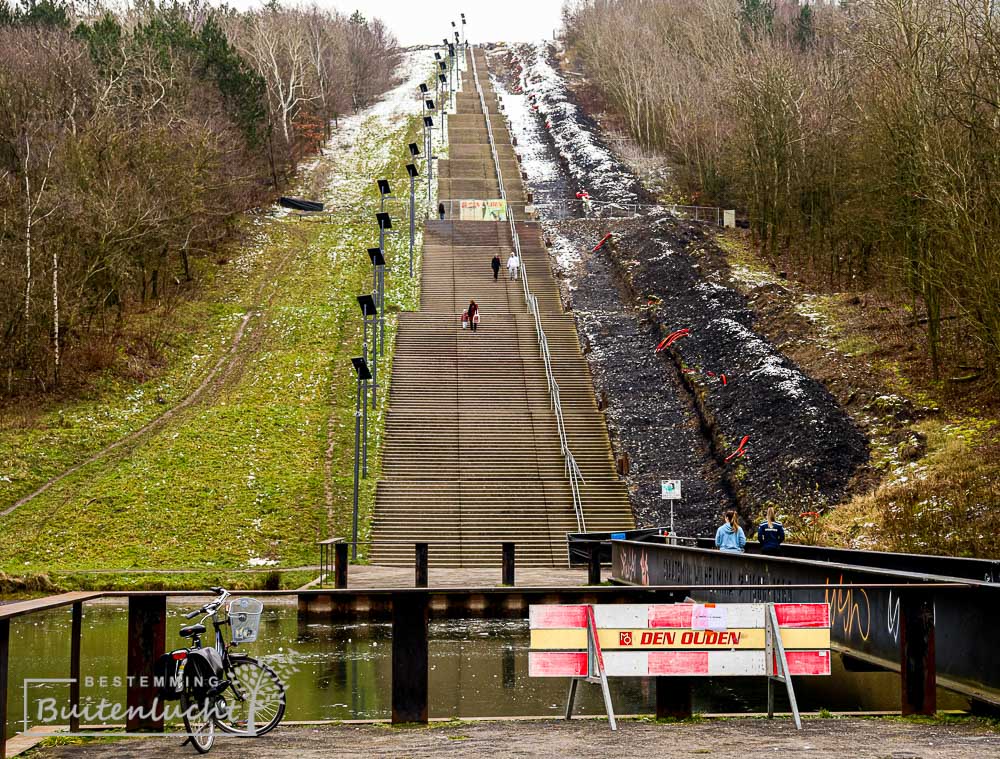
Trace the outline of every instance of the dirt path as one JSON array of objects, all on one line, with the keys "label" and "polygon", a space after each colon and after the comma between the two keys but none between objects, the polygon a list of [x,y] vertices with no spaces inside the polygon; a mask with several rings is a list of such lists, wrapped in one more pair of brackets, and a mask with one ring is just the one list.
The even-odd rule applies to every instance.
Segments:
[{"label": "dirt path", "polygon": [[252,321],[257,325],[263,325],[267,308],[278,292],[280,279],[292,256],[280,256],[272,261],[268,268],[261,274],[261,283],[257,289],[252,303],[243,316],[230,341],[229,347],[220,357],[195,389],[180,401],[141,427],[131,432],[47,481],[32,492],[22,497],[0,513],[0,517],[8,515],[83,468],[107,458],[110,454],[138,444],[179,415],[184,410],[199,402],[209,402],[227,385],[231,385],[240,374],[240,370],[260,345],[264,330],[259,327],[255,329],[250,326]]},{"label": "dirt path", "polygon": [[[623,720],[615,734],[600,720],[468,722],[428,728],[393,729],[384,725],[285,728],[254,742],[219,739],[211,756],[228,757],[284,757],[306,759],[335,756],[370,757],[422,757],[426,756],[497,757],[684,757],[708,755],[718,759],[746,759],[750,757],[811,757],[837,759],[972,759],[1000,756],[1000,734],[974,722],[953,725],[919,724],[883,719],[806,719],[803,731],[796,731],[789,720],[729,719],[682,724],[658,724]],[[47,749],[34,754],[41,759],[122,759],[148,753],[163,757],[189,757],[194,753],[176,740],[157,738]]]}]

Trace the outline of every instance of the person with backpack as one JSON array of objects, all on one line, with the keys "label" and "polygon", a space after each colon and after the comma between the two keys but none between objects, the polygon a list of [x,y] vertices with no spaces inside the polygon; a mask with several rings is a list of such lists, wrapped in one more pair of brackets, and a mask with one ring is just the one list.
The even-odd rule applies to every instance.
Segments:
[{"label": "person with backpack", "polygon": [[495,282],[498,280],[498,276],[501,266],[501,259],[499,254],[495,254],[491,262],[491,266],[493,273]]},{"label": "person with backpack", "polygon": [[466,313],[472,332],[476,332],[479,322],[479,309],[478,304],[473,300],[471,300]]},{"label": "person with backpack", "polygon": [[785,539],[785,531],[782,524],[775,519],[775,509],[772,507],[768,507],[766,518],[759,526],[757,532],[757,537],[761,547],[761,553],[773,555],[780,553],[780,547]]},{"label": "person with backpack", "polygon": [[746,544],[746,536],[739,524],[738,515],[734,509],[727,509],[724,514],[724,524],[719,527],[716,533],[715,541],[716,547],[720,550],[728,552],[743,552]]}]

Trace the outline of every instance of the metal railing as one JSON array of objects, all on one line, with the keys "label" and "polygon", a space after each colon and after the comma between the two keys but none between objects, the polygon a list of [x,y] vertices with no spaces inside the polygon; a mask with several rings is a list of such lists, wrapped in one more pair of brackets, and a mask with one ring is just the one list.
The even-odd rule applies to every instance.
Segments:
[{"label": "metal railing", "polygon": [[[556,418],[561,450],[564,459],[566,476],[570,484],[577,524],[580,531],[586,531],[580,488],[580,483],[586,484],[575,458],[570,449],[561,407],[559,386],[554,376],[551,363],[551,358],[546,335],[543,329],[536,296],[531,292],[513,213],[509,213],[507,219],[509,225],[514,251],[520,262],[520,277],[529,312],[534,318],[540,353],[543,360],[550,397],[550,405]],[[498,153],[494,139],[490,116],[479,79],[475,56],[474,52],[471,57],[474,81],[485,120],[491,152],[494,163],[501,199],[506,200],[506,195]]]}]

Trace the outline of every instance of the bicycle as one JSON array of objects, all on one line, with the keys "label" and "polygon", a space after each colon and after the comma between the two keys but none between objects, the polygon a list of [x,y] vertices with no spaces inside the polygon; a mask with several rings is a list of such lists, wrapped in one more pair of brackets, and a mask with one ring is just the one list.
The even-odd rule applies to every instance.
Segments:
[{"label": "bicycle", "polygon": [[[198,623],[181,628],[179,635],[191,639],[191,647],[170,653],[179,663],[177,672],[183,721],[188,735],[185,744],[190,742],[198,753],[207,753],[214,745],[216,727],[227,733],[244,737],[259,737],[271,731],[283,718],[286,706],[284,684],[271,667],[241,652],[232,651],[237,645],[256,641],[263,604],[253,598],[235,598],[222,587],[211,587],[217,598],[195,611],[185,615],[186,620],[203,615]],[[207,631],[205,621],[211,617],[215,636],[212,648],[218,656],[217,670],[207,684],[185,674],[190,662],[196,658],[214,660],[215,656],[189,656],[193,652],[205,652],[201,638]]]}]

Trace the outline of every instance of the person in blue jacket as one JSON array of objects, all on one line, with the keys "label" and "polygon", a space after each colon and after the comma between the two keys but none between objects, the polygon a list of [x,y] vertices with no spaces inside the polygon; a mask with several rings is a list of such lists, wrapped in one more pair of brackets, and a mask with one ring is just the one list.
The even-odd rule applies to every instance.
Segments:
[{"label": "person in blue jacket", "polygon": [[717,548],[723,551],[736,552],[743,552],[746,542],[746,537],[742,527],[739,526],[738,516],[735,510],[729,509],[724,512],[725,523],[718,528],[716,533],[715,542]]},{"label": "person in blue jacket", "polygon": [[781,544],[785,541],[785,532],[782,524],[775,519],[775,511],[773,507],[769,507],[767,513],[766,520],[761,523],[758,528],[757,533],[758,540],[761,545],[761,553],[773,555],[779,553]]}]

